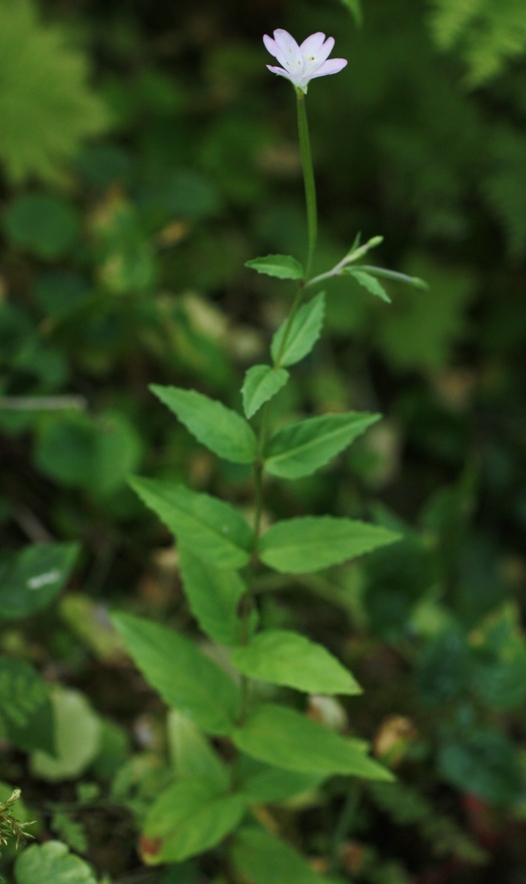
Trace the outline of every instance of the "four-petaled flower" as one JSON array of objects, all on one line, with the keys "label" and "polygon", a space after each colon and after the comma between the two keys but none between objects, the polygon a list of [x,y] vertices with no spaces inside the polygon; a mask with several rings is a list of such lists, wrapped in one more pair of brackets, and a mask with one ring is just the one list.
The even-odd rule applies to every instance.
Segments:
[{"label": "four-petaled flower", "polygon": [[269,70],[290,80],[296,87],[306,94],[308,85],[311,79],[336,73],[342,70],[347,64],[347,60],[340,58],[327,60],[334,46],[334,38],[330,37],[326,39],[324,33],[318,32],[311,35],[300,46],[296,41],[285,29],[276,29],[274,33],[274,40],[266,34],[262,39],[269,53],[276,58],[282,67],[267,65]]}]

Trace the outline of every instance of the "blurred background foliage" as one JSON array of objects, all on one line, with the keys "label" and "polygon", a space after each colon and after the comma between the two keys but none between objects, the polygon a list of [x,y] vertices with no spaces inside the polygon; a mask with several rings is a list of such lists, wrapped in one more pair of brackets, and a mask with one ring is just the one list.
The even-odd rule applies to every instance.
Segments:
[{"label": "blurred background foliage", "polygon": [[[331,647],[354,671],[366,690],[345,709],[314,700],[312,713],[329,722],[345,720],[400,774],[396,787],[336,782],[297,805],[261,810],[261,821],[278,829],[326,870],[328,855],[345,880],[379,884],[522,883],[526,874],[526,646],[524,636],[526,494],[525,355],[526,153],[526,10],[522,0],[385,0],[270,0],[185,3],[83,0],[0,0],[0,498],[1,736],[0,779],[21,786],[39,835],[53,834],[90,859],[102,881],[170,884],[225,883],[220,859],[145,873],[135,853],[136,828],[153,797],[171,776],[163,709],[125,662],[107,619],[108,606],[119,604],[198,633],[179,590],[177,559],[167,535],[125,486],[130,472],[169,476],[251,506],[251,480],[243,468],[213,461],[148,393],[151,381],[195,387],[238,408],[242,372],[262,355],[289,302],[290,290],[243,269],[244,260],[275,251],[304,257],[306,234],[292,91],[266,71],[262,34],[283,26],[300,39],[319,29],[336,37],[337,55],[350,59],[342,75],[310,86],[308,101],[322,221],[317,273],[335,264],[357,235],[386,237],[378,255],[386,265],[427,279],[429,293],[390,286],[391,308],[369,298],[351,279],[334,280],[329,287],[328,336],[278,399],[276,419],[352,408],[383,412],[385,419],[321,475],[266,491],[270,516],[328,511],[351,516],[371,515],[404,531],[403,543],[309,582],[262,586],[261,608],[265,623],[294,626]],[[58,759],[48,756],[52,712],[57,728]],[[6,850],[0,861],[7,877],[13,854]],[[45,592],[36,596],[29,585],[44,578]],[[32,697],[20,719],[21,696]],[[70,589],[58,596],[71,572]]]}]

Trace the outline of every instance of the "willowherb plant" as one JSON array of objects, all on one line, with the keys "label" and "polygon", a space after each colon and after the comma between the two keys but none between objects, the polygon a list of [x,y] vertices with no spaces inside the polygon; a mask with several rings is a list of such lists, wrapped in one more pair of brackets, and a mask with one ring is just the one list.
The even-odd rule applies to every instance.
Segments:
[{"label": "willowherb plant", "polygon": [[[321,33],[312,34],[299,46],[288,32],[278,29],[263,42],[282,67],[268,66],[270,70],[289,79],[295,88],[308,224],[308,251],[305,267],[292,255],[272,255],[249,261],[247,266],[270,276],[299,283],[288,317],[273,335],[269,362],[249,368],[242,387],[244,416],[194,390],[154,385],[151,389],[200,442],[222,459],[254,466],[255,515],[252,525],[228,502],[164,480],[133,478],[131,486],[176,536],[183,583],[193,615],[208,638],[229,650],[231,664],[239,676],[234,679],[185,637],[168,628],[131,614],[117,613],[113,619],[135,663],[172,710],[168,723],[176,756],[176,779],[157,799],[146,818],[139,848],[146,864],[179,862],[219,845],[228,836],[228,855],[234,877],[257,884],[307,884],[321,880],[299,853],[255,820],[252,805],[283,801],[321,784],[335,774],[390,782],[393,774],[368,756],[366,742],[339,734],[290,706],[266,700],[250,688],[252,678],[307,694],[352,695],[362,691],[350,672],[322,646],[291,630],[260,627],[256,599],[256,580],[264,567],[287,575],[314,572],[339,564],[399,539],[393,531],[360,521],[329,516],[283,519],[262,530],[264,474],[286,481],[310,475],[340,453],[381,416],[375,414],[351,412],[323,415],[272,429],[271,401],[289,380],[289,369],[310,354],[322,331],[326,295],[321,291],[309,299],[310,290],[331,276],[351,275],[368,291],[389,301],[379,278],[385,277],[421,287],[422,281],[358,262],[382,240],[379,236],[360,246],[359,238],[336,266],[313,278],[311,274],[317,236],[316,195],[305,103],[309,80],[342,71],[345,59],[327,60],[335,41]],[[219,737],[231,744],[228,752],[218,753],[209,739]]]}]

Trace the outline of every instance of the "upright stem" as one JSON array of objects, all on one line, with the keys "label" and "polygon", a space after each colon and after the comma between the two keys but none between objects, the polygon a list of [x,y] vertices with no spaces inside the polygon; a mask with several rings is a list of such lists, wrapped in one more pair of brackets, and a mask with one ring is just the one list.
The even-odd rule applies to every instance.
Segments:
[{"label": "upright stem", "polygon": [[316,192],[308,125],[305,102],[305,94],[297,88],[297,113],[300,148],[304,182],[307,214],[308,232],[308,251],[305,275],[305,280],[309,281],[317,238],[317,211]]}]

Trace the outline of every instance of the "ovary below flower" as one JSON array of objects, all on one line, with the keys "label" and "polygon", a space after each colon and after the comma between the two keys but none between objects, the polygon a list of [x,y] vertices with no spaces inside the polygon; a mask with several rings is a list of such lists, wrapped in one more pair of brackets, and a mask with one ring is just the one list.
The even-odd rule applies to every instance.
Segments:
[{"label": "ovary below flower", "polygon": [[263,42],[269,53],[276,58],[282,67],[267,65],[268,69],[272,72],[285,77],[296,87],[306,94],[308,85],[311,79],[336,73],[342,70],[347,64],[347,60],[340,58],[327,60],[334,46],[334,38],[330,37],[326,39],[324,33],[318,32],[308,37],[300,46],[285,29],[276,29],[274,33],[274,40],[266,34],[263,38]]}]

